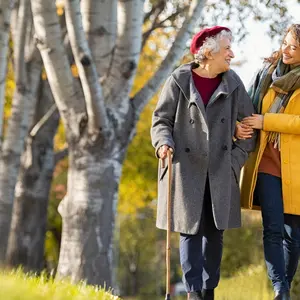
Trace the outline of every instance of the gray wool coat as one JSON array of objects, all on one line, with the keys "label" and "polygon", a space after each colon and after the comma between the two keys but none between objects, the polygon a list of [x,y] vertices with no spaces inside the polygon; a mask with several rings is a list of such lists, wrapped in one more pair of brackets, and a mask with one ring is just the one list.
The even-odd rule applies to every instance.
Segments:
[{"label": "gray wool coat", "polygon": [[[210,99],[206,109],[193,81],[192,72],[193,62],[181,66],[172,73],[165,84],[153,115],[151,133],[152,143],[156,150],[156,155],[160,146],[167,145],[174,150],[172,165],[172,194],[171,227],[173,231],[189,234],[196,234],[200,224],[206,180],[208,174],[209,180],[214,220],[217,228],[221,230],[240,227],[241,223],[240,195],[239,186],[240,171],[246,160],[249,152],[254,151],[256,135],[255,133],[251,139],[234,141],[233,138],[236,122],[254,113],[254,108],[241,80],[233,70],[226,72],[222,75],[222,81]],[[167,225],[166,211],[167,187],[168,178],[167,173],[168,165],[163,169],[159,163],[158,176],[157,228],[166,229]]]}]

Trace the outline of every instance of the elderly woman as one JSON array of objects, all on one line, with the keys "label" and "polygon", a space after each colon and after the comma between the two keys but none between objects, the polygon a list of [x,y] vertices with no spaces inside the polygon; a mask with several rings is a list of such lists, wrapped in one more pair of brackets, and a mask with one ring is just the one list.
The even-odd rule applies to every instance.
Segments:
[{"label": "elderly woman", "polygon": [[[157,157],[164,159],[169,148],[173,151],[172,213],[172,230],[180,233],[180,257],[183,274],[183,280],[190,300],[209,299],[214,299],[214,290],[217,286],[219,281],[223,242],[223,233],[224,229],[240,227],[241,223],[239,184],[240,171],[250,152],[254,149],[255,141],[254,134],[250,139],[233,141],[236,121],[250,115],[254,112],[252,103],[239,77],[230,68],[231,61],[234,56],[231,46],[232,36],[231,32],[227,27],[215,26],[201,31],[193,37],[190,50],[195,57],[195,61],[181,66],[170,75],[165,84],[153,115],[151,134]],[[167,179],[165,175],[168,165],[163,168],[159,168],[158,191],[157,228],[166,229],[166,191]]]},{"label": "elderly woman", "polygon": [[[266,60],[264,65],[255,77],[250,93],[258,113],[244,119],[242,123],[252,129],[260,129],[260,137],[257,143],[256,151],[252,153],[245,166],[242,184],[242,203],[245,208],[260,208],[262,213],[264,252],[269,277],[273,284],[276,300],[290,300],[289,290],[298,265],[300,250],[300,162],[299,158],[300,144],[300,24],[295,24],[288,28],[279,51],[275,52],[271,57]],[[238,137],[247,138],[247,133],[238,131]]]}]

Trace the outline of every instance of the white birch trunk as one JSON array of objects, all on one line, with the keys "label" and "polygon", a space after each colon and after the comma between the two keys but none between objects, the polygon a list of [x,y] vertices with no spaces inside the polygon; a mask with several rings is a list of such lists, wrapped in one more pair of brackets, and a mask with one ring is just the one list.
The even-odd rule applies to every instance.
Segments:
[{"label": "white birch trunk", "polygon": [[8,0],[1,0],[0,3],[1,10],[0,11],[0,148],[1,150],[2,138],[3,115],[4,109],[4,101],[6,81],[7,61],[7,55],[9,47],[8,43],[9,41],[9,35],[10,19],[12,7],[12,1]]},{"label": "white birch trunk", "polygon": [[63,227],[61,247],[58,270],[57,269],[58,278],[65,277],[71,278],[72,282],[77,282],[85,278],[89,284],[112,286],[112,234],[114,227],[114,217],[116,213],[116,208],[118,193],[118,188],[121,172],[122,160],[106,156],[100,157],[96,154],[98,151],[96,147],[93,152],[87,151],[70,151],[69,158],[70,165],[68,175],[68,190],[67,195],[60,205],[59,210],[63,219]]},{"label": "white birch trunk", "polygon": [[[69,146],[69,164],[67,197],[62,204],[62,208],[67,206],[67,209],[60,209],[63,219],[63,233],[58,270],[58,277],[70,276],[74,282],[85,278],[90,283],[99,284],[105,281],[109,283],[111,268],[108,248],[111,248],[111,238],[113,222],[113,199],[116,198],[121,166],[111,152],[110,146],[114,136],[109,134],[109,141],[104,139],[108,129],[104,127],[98,140],[92,140],[86,128],[80,117],[85,116],[85,104],[84,99],[79,99],[73,90],[72,79],[66,56],[59,40],[60,31],[53,1],[32,1],[32,8],[36,32],[39,42],[39,46],[53,94],[67,129],[67,138]],[[115,152],[119,155],[125,153],[120,149]],[[106,120],[102,118],[101,123],[106,124]],[[105,116],[102,111],[98,117]],[[102,146],[108,147],[104,150],[100,150]],[[96,105],[100,102],[92,104]],[[68,107],[68,111],[64,110]]]},{"label": "white birch trunk", "polygon": [[[12,267],[16,267],[22,265],[25,271],[41,272],[44,267],[44,243],[46,231],[48,200],[52,177],[54,166],[53,139],[57,129],[59,120],[59,115],[57,109],[53,114],[53,109],[46,123],[39,125],[39,130],[31,129],[31,134],[27,136],[25,149],[22,155],[20,171],[16,186],[11,229],[7,252],[7,263]],[[45,81],[41,83],[41,95],[38,102],[35,123],[39,123],[53,105],[53,98],[48,83]]]},{"label": "white birch trunk", "polygon": [[80,136],[81,127],[87,122],[87,117],[84,104],[81,100],[79,94],[74,87],[73,77],[71,71],[68,59],[63,45],[61,31],[54,1],[31,0],[32,10],[37,43],[38,48],[39,48],[52,92],[66,130],[68,137],[72,136],[74,139],[78,139]]},{"label": "white birch trunk", "polygon": [[96,65],[98,74],[102,77],[106,75],[109,69],[116,40],[117,34],[117,0],[105,0],[101,1],[95,0],[81,0],[82,19],[83,25]]},{"label": "white birch trunk", "polygon": [[27,133],[28,128],[31,123],[34,112],[36,90],[37,90],[41,69],[41,65],[35,63],[32,71],[36,78],[31,77],[32,81],[29,81],[29,77],[26,71],[24,56],[26,34],[26,23],[29,17],[28,15],[30,2],[27,0],[21,0],[18,14],[19,20],[15,46],[15,56],[14,63],[15,67],[16,89],[13,99],[11,116],[9,120],[7,132],[4,142],[0,158],[0,233],[1,237],[0,242],[0,260],[2,263],[5,259],[10,228],[15,186],[18,174],[20,162],[20,158],[24,144],[24,139]]},{"label": "white birch trunk", "polygon": [[80,7],[80,0],[65,0],[66,22],[68,33],[76,65],[78,69],[86,104],[86,108],[89,120],[88,125],[88,133],[94,141],[101,130],[101,129],[107,127],[107,119],[105,113],[104,103],[102,89],[99,83],[97,71],[86,39],[83,31]]},{"label": "white birch trunk", "polygon": [[13,41],[15,41],[16,36],[17,32],[18,20],[18,15],[20,0],[14,0],[13,6],[11,14],[10,23],[11,23],[10,30],[12,37]]},{"label": "white birch trunk", "polygon": [[123,118],[128,111],[129,102],[127,100],[132,87],[133,80],[136,73],[138,61],[140,56],[140,52],[142,39],[143,13],[143,7],[144,1],[140,0],[130,0],[128,1],[119,1],[118,6],[118,37],[115,48],[112,63],[107,80],[105,80],[104,87],[104,94],[105,98],[110,100]]}]

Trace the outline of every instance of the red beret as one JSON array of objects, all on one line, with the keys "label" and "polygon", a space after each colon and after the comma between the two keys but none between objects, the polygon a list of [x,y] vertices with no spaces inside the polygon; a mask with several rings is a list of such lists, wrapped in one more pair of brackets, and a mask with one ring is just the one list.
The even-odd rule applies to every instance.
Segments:
[{"label": "red beret", "polygon": [[190,47],[190,51],[192,54],[196,54],[199,49],[203,44],[205,40],[207,37],[211,37],[216,35],[223,30],[225,30],[231,32],[229,28],[221,26],[213,26],[215,27],[207,28],[206,28],[202,30],[198,33],[193,36],[192,41]]}]

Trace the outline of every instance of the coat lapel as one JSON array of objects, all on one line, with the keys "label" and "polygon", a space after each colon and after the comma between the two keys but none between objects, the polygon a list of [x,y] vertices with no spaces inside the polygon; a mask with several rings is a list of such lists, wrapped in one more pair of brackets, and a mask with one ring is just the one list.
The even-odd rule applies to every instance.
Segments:
[{"label": "coat lapel", "polygon": [[187,107],[190,107],[193,103],[196,104],[196,105],[203,115],[205,119],[206,123],[207,122],[206,115],[205,107],[202,99],[201,96],[197,90],[195,86],[191,75],[190,80],[190,91],[189,106]]},{"label": "coat lapel", "polygon": [[230,73],[230,71],[223,73],[222,81],[221,82],[211,97],[207,105],[207,109],[209,107],[219,99],[221,95],[225,95],[225,97],[229,96],[238,86],[237,82],[231,78],[232,76]]},{"label": "coat lapel", "polygon": [[225,95],[227,97],[229,93],[228,92],[228,88],[227,84],[222,81],[211,97],[207,105],[207,107],[211,106],[212,104],[218,100],[221,95]]}]

